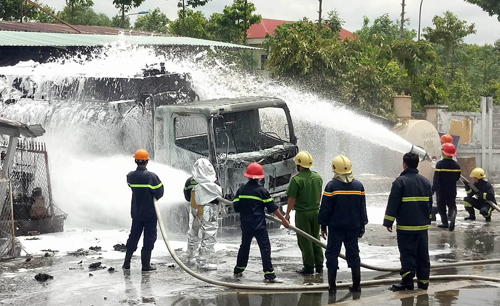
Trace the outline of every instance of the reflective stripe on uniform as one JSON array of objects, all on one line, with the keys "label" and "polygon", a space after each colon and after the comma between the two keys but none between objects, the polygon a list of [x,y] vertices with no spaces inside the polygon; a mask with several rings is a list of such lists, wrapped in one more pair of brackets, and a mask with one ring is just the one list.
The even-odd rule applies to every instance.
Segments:
[{"label": "reflective stripe on uniform", "polygon": [[488,209],[488,215],[487,213],[486,217],[490,217],[493,210],[493,207],[490,207],[489,211]]},{"label": "reflective stripe on uniform", "polygon": [[417,279],[417,281],[418,283],[427,284],[429,283],[429,280],[421,280]]},{"label": "reflective stripe on uniform", "polygon": [[348,190],[344,191],[340,190],[342,191],[326,192],[326,191],[322,194],[326,196],[344,195],[365,195],[365,192],[363,191],[350,191]]},{"label": "reflective stripe on uniform", "polygon": [[395,219],[395,217],[387,215],[385,215],[384,219],[388,220],[389,221],[394,221]]},{"label": "reflective stripe on uniform", "polygon": [[486,202],[487,198],[487,193],[483,193],[483,198]]},{"label": "reflective stripe on uniform", "polygon": [[403,278],[412,272],[410,271],[407,272],[401,275],[402,277]]},{"label": "reflective stripe on uniform", "polygon": [[470,189],[465,192],[468,194],[469,194],[473,192],[473,191],[474,190]]},{"label": "reflective stripe on uniform", "polygon": [[236,266],[237,269],[244,270],[247,268],[245,267],[240,267]]},{"label": "reflective stripe on uniform", "polygon": [[184,188],[184,190],[189,190],[194,188],[197,184],[193,184],[195,185],[189,185],[189,186]]},{"label": "reflective stripe on uniform", "polygon": [[397,225],[396,228],[400,230],[409,231],[414,231],[427,230],[429,227],[429,225],[415,226],[409,226]]},{"label": "reflective stripe on uniform", "polygon": [[254,196],[241,195],[232,202],[240,201],[238,200],[242,199],[249,199],[261,201],[265,203],[273,201],[273,199],[272,198],[266,199],[264,199]]},{"label": "reflective stripe on uniform", "polygon": [[435,169],[435,171],[440,172],[461,172],[461,169]]},{"label": "reflective stripe on uniform", "polygon": [[265,275],[274,274],[276,273],[273,271],[269,271],[271,272],[265,272]]},{"label": "reflective stripe on uniform", "polygon": [[403,197],[402,200],[402,202],[419,202],[424,201],[428,202],[429,201],[429,197]]},{"label": "reflective stripe on uniform", "polygon": [[469,202],[465,201],[464,201],[463,205],[464,203],[464,207],[472,207],[472,206]]},{"label": "reflective stripe on uniform", "polygon": [[132,184],[128,183],[128,185],[132,188],[144,188],[157,189],[163,186],[163,183],[161,183],[155,186],[153,186],[149,184]]}]

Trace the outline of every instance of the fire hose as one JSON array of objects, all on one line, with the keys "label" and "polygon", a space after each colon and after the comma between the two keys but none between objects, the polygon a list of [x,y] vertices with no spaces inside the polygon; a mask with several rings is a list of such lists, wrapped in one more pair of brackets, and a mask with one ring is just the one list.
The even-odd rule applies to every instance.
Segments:
[{"label": "fire hose", "polygon": [[[155,200],[155,208],[161,233],[166,246],[174,261],[187,273],[195,278],[210,284],[220,286],[236,289],[267,290],[284,290],[288,291],[295,290],[309,290],[328,289],[328,284],[315,284],[297,285],[275,284],[264,284],[260,285],[248,284],[241,284],[216,280],[208,278],[192,270],[179,259],[169,241],[162,219],[160,210]],[[475,280],[500,282],[500,278],[472,275],[440,275],[438,276],[431,276],[429,280]],[[445,264],[435,265],[430,268],[459,266],[474,265],[496,264],[500,263],[500,259],[494,260],[471,261]],[[370,280],[361,282],[361,286],[367,286],[387,284],[398,282],[402,279],[398,278],[390,278],[392,279]],[[306,238],[326,248],[324,243],[318,240],[293,226],[289,228],[301,235],[305,234]],[[362,267],[379,271],[399,272],[399,269],[389,269],[371,266],[372,265],[362,264]],[[353,284],[351,283],[337,283],[337,288],[344,288]],[[266,218],[277,221],[278,219],[266,214]],[[233,202],[219,198],[220,201],[226,204]],[[345,256],[341,258],[345,259]]]}]

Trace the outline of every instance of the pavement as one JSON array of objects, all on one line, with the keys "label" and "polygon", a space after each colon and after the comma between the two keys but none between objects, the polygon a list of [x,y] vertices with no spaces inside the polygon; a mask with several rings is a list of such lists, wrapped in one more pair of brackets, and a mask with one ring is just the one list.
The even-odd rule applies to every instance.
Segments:
[{"label": "pavement", "polygon": [[[325,305],[333,303],[346,305],[500,305],[500,289],[497,283],[469,281],[432,282],[428,290],[417,290],[400,293],[394,293],[388,290],[389,285],[364,287],[360,296],[354,296],[345,289],[339,289],[336,296],[329,296],[325,290],[297,292],[284,290],[272,292],[228,289],[207,284],[191,277],[175,264],[164,245],[160,234],[154,250],[152,262],[157,265],[158,271],[143,274],[140,270],[140,251],[133,256],[131,271],[122,271],[121,266],[124,253],[113,250],[113,245],[125,242],[129,231],[124,228],[87,229],[70,227],[63,233],[48,234],[35,237],[20,237],[20,241],[27,252],[36,255],[29,261],[23,258],[0,263],[0,305],[208,305],[270,306]],[[466,214],[460,203],[457,226],[454,232],[438,228],[434,222],[429,231],[429,244],[431,263],[438,263],[497,258],[499,252],[500,214],[494,213],[492,223],[487,223],[480,217],[474,222],[462,221]],[[370,223],[367,227],[366,235],[360,241],[360,255],[363,262],[373,265],[399,268],[399,253],[397,247],[396,235],[390,233],[381,225],[387,194],[368,194]],[[328,283],[326,273],[303,277],[293,272],[301,266],[301,257],[294,232],[281,228],[269,230],[274,268],[284,287],[288,285]],[[237,227],[220,232],[217,247],[218,271],[200,272],[204,275],[219,281],[237,282],[232,275],[241,236]],[[432,270],[431,275],[467,274],[500,277],[500,265],[470,266]],[[244,277],[238,282],[243,284],[262,285],[263,274],[258,246],[255,241],[252,245],[249,264]],[[178,234],[168,234],[180,259],[185,259],[185,236]],[[379,272],[362,269],[362,280],[389,278],[399,278],[398,273]],[[350,272],[345,262],[341,261],[338,276],[338,282],[350,282]],[[41,273],[54,277],[44,282],[35,281],[35,276]],[[102,263],[97,269],[90,269],[90,264]],[[90,246],[98,246],[102,249],[89,250]]]}]

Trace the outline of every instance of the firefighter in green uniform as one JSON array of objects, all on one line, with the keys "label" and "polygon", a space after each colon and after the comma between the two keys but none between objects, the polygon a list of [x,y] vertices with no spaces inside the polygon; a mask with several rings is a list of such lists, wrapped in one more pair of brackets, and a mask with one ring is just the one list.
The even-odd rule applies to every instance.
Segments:
[{"label": "firefighter in green uniform", "polygon": [[[288,196],[287,210],[285,218],[289,221],[291,209],[295,209],[295,226],[318,239],[320,234],[320,226],[318,220],[323,181],[320,175],[310,169],[313,165],[313,157],[306,151],[301,151],[295,156],[294,160],[299,173],[292,178],[286,193]],[[314,267],[317,273],[322,273],[324,258],[322,248],[316,244],[297,234],[298,245],[302,253],[303,265],[302,269],[298,270],[297,273],[304,274],[314,274]]]}]

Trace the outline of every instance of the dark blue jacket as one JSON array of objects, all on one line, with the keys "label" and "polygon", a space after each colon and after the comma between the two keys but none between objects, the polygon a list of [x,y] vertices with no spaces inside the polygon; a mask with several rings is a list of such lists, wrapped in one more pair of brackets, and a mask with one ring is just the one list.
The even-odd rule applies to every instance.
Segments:
[{"label": "dark blue jacket", "polygon": [[467,195],[472,197],[475,193],[480,201],[484,201],[489,200],[495,203],[497,203],[495,197],[495,193],[494,189],[492,185],[489,181],[484,180],[480,180],[476,183],[474,183],[474,186],[478,189],[478,193],[476,193],[470,188],[468,184],[465,184],[465,188],[467,192]]},{"label": "dark blue jacket", "polygon": [[386,210],[383,225],[386,227],[391,227],[396,219],[397,223],[396,229],[399,231],[414,232],[427,230],[431,221],[432,195],[432,189],[430,183],[426,178],[419,174],[417,169],[413,169],[407,168],[401,174],[393,183]]},{"label": "dark blue jacket", "polygon": [[334,230],[347,231],[353,231],[359,233],[365,232],[365,226],[368,222],[366,207],[366,202],[364,186],[358,180],[354,180],[350,183],[345,183],[333,178],[327,185],[324,191],[319,214],[318,219],[322,231],[326,231],[327,225],[330,231]]},{"label": "dark blue jacket", "polygon": [[433,181],[432,190],[434,192],[438,195],[444,197],[456,197],[457,193],[456,183],[460,179],[461,171],[460,167],[458,163],[452,159],[445,158],[445,159],[439,161],[436,165]]},{"label": "dark blue jacket", "polygon": [[191,194],[193,189],[197,184],[197,183],[192,176],[186,180],[184,190],[184,196],[187,202],[191,202]]},{"label": "dark blue jacket", "polygon": [[132,190],[131,213],[132,218],[142,221],[148,221],[156,218],[156,214],[154,206],[154,199],[160,199],[164,193],[164,188],[162,183],[156,174],[147,170],[145,166],[138,166],[136,170],[131,172],[127,176],[127,182]]},{"label": "dark blue jacket", "polygon": [[265,213],[264,208],[267,208],[268,213],[272,213],[279,208],[274,202],[269,193],[265,188],[259,185],[257,180],[250,180],[237,191],[233,206],[235,211],[240,213],[241,227],[242,231],[248,232],[249,231],[256,231],[266,229]]}]

